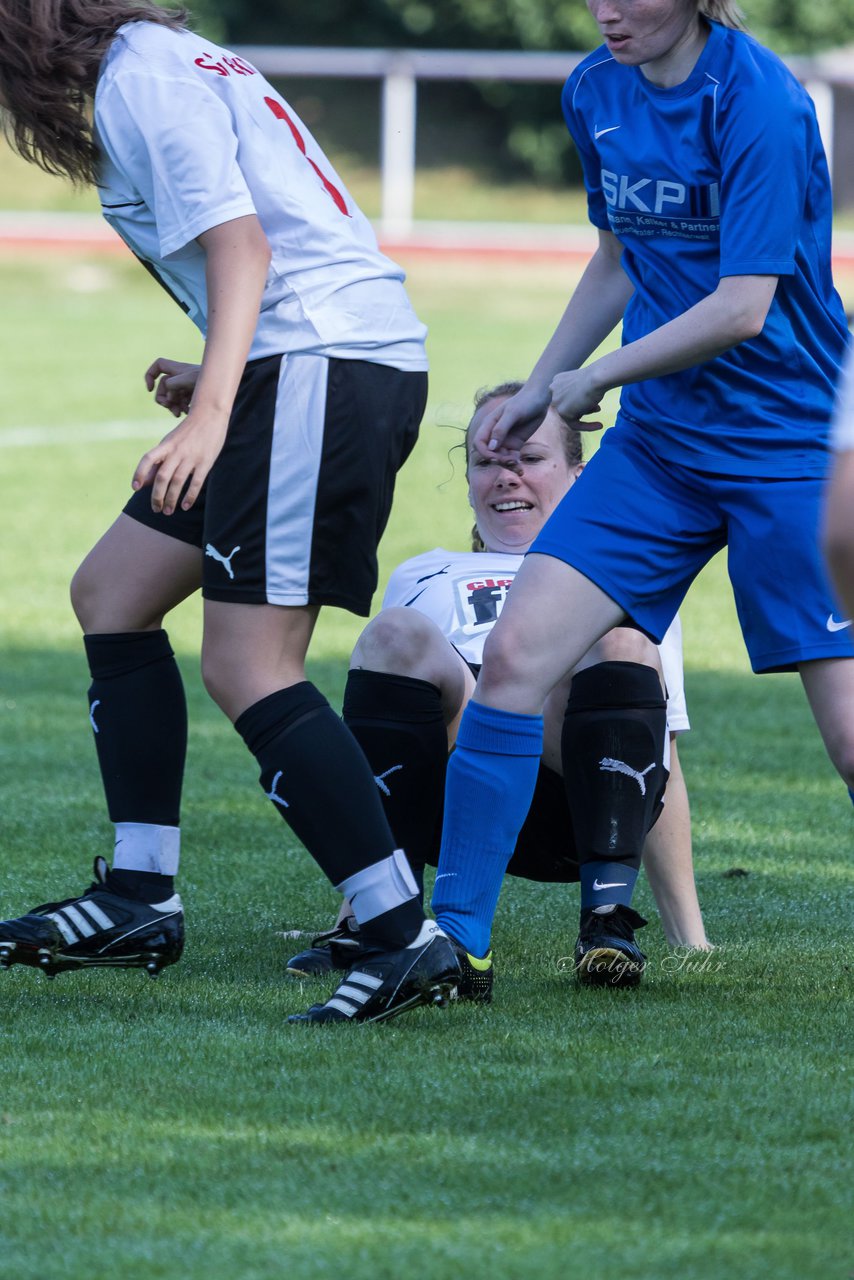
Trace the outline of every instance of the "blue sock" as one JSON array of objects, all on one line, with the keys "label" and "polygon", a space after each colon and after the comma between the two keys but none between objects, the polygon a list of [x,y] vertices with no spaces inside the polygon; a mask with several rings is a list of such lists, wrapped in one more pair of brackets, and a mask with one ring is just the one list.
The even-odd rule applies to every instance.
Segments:
[{"label": "blue sock", "polygon": [[490,932],[504,874],[529,809],[539,769],[543,740],[543,717],[509,712],[470,702],[461,721],[455,749],[448,763],[442,845],[432,903],[438,923],[474,957],[484,957],[489,949]]},{"label": "blue sock", "polygon": [[638,870],[624,863],[598,860],[583,862],[580,866],[581,896],[581,911],[613,904],[631,905],[632,894],[638,875]]}]

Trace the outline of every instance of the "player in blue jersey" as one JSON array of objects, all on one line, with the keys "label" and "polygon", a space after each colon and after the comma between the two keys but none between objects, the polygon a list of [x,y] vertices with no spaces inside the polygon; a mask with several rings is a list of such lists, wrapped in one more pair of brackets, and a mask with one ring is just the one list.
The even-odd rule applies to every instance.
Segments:
[{"label": "player in blue jersey", "polygon": [[52,172],[97,185],[105,218],[202,331],[206,342],[200,366],[156,359],[145,375],[150,392],[181,421],[140,460],[133,478],[134,496],[77,572],[72,592],[92,675],[89,713],[116,838],[112,869],[99,857],[91,890],[0,924],[0,964],[31,964],[49,973],[89,965],[144,966],[152,973],[181,956],[184,915],[172,881],[178,864],[178,820],[187,725],[180,675],[163,625],[164,614],[200,586],[205,599],[204,672],[206,686],[257,760],[264,793],[352,904],[370,944],[349,981],[350,1000],[292,1017],[292,1021],[379,1020],[454,990],[460,969],[452,945],[425,915],[406,857],[395,845],[367,764],[353,737],[305,674],[305,657],[321,605],[335,605],[367,616],[376,582],[376,548],[387,519],[396,472],[414,444],[426,396],[425,331],[405,296],[402,270],[380,252],[370,225],[293,109],[250,63],[188,30],[184,15],[146,0],[0,0],[0,98],[9,137],[23,156]]},{"label": "player in blue jersey", "polygon": [[[781,62],[749,36],[729,0],[588,0],[605,42],[571,76],[562,95],[566,122],[578,148],[599,246],[523,391],[485,417],[475,442],[485,457],[513,456],[550,407],[594,430],[604,392],[622,387],[619,415],[590,464],[532,546],[487,646],[476,693],[463,719],[448,774],[443,844],[434,905],[438,921],[475,956],[484,954],[504,866],[529,803],[542,744],[542,707],[549,692],[599,635],[628,618],[659,641],[697,572],[725,544],[741,626],[755,672],[798,670],[830,756],[850,788],[854,777],[854,647],[817,550],[820,494],[828,462],[828,423],[849,331],[830,269],[831,198],[827,167],[810,98]],[[576,961],[583,976],[585,954],[603,942],[633,944],[629,910],[634,877],[624,865],[605,861],[582,868],[582,910]],[[622,348],[591,360],[599,344],[622,321]],[[467,831],[465,815],[474,807],[493,815],[489,830]]]}]

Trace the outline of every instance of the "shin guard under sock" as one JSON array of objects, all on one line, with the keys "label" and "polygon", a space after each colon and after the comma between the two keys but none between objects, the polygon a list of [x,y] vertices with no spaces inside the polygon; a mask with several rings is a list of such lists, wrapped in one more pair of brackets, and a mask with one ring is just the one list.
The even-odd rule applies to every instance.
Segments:
[{"label": "shin guard under sock", "polygon": [[[301,682],[263,698],[241,714],[234,725],[259,763],[262,789],[335,886],[354,881],[357,874],[395,856],[395,843],[368,763],[356,740],[311,682]],[[375,917],[353,907],[361,928],[390,946],[404,945],[418,933],[424,918],[414,883],[397,882],[390,872],[380,873],[390,886],[385,898],[370,897],[372,911],[381,908]]]},{"label": "shin guard under sock", "polygon": [[488,952],[491,927],[505,871],[530,806],[539,768],[543,743],[543,717],[517,714],[470,702],[461,721],[456,747],[448,763],[442,845],[432,904],[438,923],[472,955],[480,958]]},{"label": "shin guard under sock", "polygon": [[410,677],[358,669],[349,671],[344,697],[343,719],[366,755],[396,842],[405,852],[423,894],[423,866],[428,862],[435,864],[441,827],[447,757],[447,731],[438,687],[426,681]]},{"label": "shin guard under sock", "polygon": [[187,712],[182,680],[165,630],[83,636],[93,684],[89,690],[89,711],[110,819],[116,823],[128,822],[178,827],[187,738]]},{"label": "shin guard under sock", "polygon": [[562,731],[561,748],[565,789],[573,824],[582,884],[582,910],[618,903],[629,906],[646,836],[658,812],[667,774],[665,759],[667,748],[666,704],[657,672],[647,665],[625,662],[605,662],[579,672],[573,679]]}]

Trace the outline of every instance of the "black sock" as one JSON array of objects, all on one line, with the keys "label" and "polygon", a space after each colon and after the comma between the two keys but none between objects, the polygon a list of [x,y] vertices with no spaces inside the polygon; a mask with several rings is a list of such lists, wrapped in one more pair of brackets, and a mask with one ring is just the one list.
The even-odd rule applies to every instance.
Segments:
[{"label": "black sock", "polygon": [[[396,847],[369,765],[354,738],[317,689],[309,682],[303,682],[267,696],[243,712],[234,725],[259,763],[262,789],[335,886],[366,868],[391,857]],[[359,920],[363,935],[393,946],[405,945],[419,932],[424,916],[416,894],[370,921]]]},{"label": "black sock", "polygon": [[627,662],[605,662],[578,673],[573,679],[562,731],[561,749],[565,789],[572,819],[582,881],[582,909],[618,903],[629,905],[646,836],[660,810],[665,781],[666,705],[657,673],[649,666]]},{"label": "black sock", "polygon": [[395,839],[405,851],[422,895],[424,863],[436,864],[440,837],[447,761],[447,732],[438,687],[422,679],[365,670],[350,670],[343,703],[343,718],[367,757]]},{"label": "black sock", "polygon": [[110,820],[178,827],[187,740],[187,710],[182,680],[165,630],[107,635],[85,635],[84,640],[92,681],[89,691],[90,715]]},{"label": "black sock", "polygon": [[106,888],[123,896],[140,902],[149,903],[161,902],[172,896],[174,889],[174,877],[157,873],[138,871],[127,869],[114,869],[109,872],[106,884]]}]

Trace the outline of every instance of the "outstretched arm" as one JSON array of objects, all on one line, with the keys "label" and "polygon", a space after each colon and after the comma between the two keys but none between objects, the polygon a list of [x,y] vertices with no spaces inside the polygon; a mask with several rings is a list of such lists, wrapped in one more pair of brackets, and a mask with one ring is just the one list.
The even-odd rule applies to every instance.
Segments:
[{"label": "outstretched arm", "polygon": [[643,853],[643,865],[659,910],[667,942],[673,946],[686,946],[706,950],[712,949],[706,936],[694,878],[689,800],[678,754],[675,735],[671,735],[671,764],[663,811],[647,837]]},{"label": "outstretched arm", "polygon": [[573,368],[556,376],[550,385],[555,409],[568,421],[599,410],[601,399],[608,390],[648,379],[660,377],[707,362],[740,343],[757,336],[763,329],[779,278],[771,275],[724,276],[713,292],[681,314],[636,341],[608,353],[582,368]]},{"label": "outstretched arm", "polygon": [[601,430],[602,421],[578,421],[600,410],[602,397],[609,390],[643,380],[660,377],[701,364],[762,332],[779,278],[770,274],[722,277],[716,289],[680,315],[636,341],[609,352],[588,364],[583,364],[620,319],[631,295],[631,285],[620,265],[618,241],[609,233],[600,231],[600,247],[585,272],[553,336],[522,391],[483,419],[473,443],[484,456],[519,447],[537,427],[551,402],[563,418],[586,430]]}]

